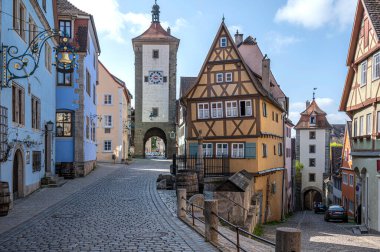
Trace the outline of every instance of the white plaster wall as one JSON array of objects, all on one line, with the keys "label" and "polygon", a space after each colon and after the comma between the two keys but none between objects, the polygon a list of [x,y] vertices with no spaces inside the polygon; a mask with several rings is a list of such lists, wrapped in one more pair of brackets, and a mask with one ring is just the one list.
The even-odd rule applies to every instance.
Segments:
[{"label": "white plaster wall", "polygon": [[[325,130],[321,129],[317,129],[313,130],[300,130],[300,161],[304,166],[302,173],[302,190],[307,187],[312,186],[319,188],[323,192],[323,174],[325,171]],[[315,158],[316,160],[315,167],[309,167],[309,158]],[[309,131],[316,131],[316,139],[309,139]],[[309,182],[309,173],[315,173],[315,182]],[[309,145],[315,145],[315,153],[309,153]]]},{"label": "white plaster wall", "polygon": [[[167,77],[167,82],[162,84],[151,84],[143,82],[143,90],[142,117],[142,122],[168,122],[169,114],[169,49],[169,45],[143,45],[143,74],[142,78],[144,82],[144,76],[148,76],[149,71],[163,71],[163,75]],[[153,117],[151,121],[150,117],[149,117],[153,107],[158,107],[159,112],[158,117]],[[153,59],[152,54],[153,50],[159,50],[159,59]]]}]

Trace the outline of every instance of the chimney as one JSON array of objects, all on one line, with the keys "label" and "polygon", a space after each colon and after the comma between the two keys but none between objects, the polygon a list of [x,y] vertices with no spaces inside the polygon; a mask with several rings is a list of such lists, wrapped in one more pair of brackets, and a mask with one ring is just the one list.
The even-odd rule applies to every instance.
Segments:
[{"label": "chimney", "polygon": [[262,60],[262,84],[264,88],[268,91],[270,91],[270,60],[267,56],[266,53],[264,57]]},{"label": "chimney", "polygon": [[167,32],[170,36],[171,34],[171,30],[169,26],[167,29]]},{"label": "chimney", "polygon": [[310,105],[310,101],[308,99],[306,102],[306,110]]},{"label": "chimney", "polygon": [[235,43],[237,46],[241,44],[243,41],[243,34],[240,34],[238,30],[237,29],[235,36]]}]

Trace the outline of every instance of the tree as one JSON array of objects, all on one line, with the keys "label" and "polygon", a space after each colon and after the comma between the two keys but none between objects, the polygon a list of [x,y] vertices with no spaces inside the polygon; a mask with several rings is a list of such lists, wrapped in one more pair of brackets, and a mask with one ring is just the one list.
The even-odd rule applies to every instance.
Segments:
[{"label": "tree", "polygon": [[304,167],[304,165],[298,160],[297,159],[295,164],[296,172],[297,175],[301,173],[301,172]]}]

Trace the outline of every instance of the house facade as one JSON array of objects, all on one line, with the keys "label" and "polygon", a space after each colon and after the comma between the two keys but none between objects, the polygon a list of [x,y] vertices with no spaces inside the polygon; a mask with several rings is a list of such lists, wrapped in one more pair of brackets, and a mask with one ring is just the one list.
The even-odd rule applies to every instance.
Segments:
[{"label": "house facade", "polygon": [[352,119],[351,144],[352,167],[355,172],[354,182],[357,194],[356,201],[361,213],[361,223],[374,230],[380,230],[380,151],[380,142],[378,137],[380,132],[380,109],[378,89],[380,84],[380,32],[379,25],[380,5],[378,1],[368,0],[359,0],[357,6],[351,39],[346,63],[348,68],[347,76],[340,105],[340,110],[346,112],[348,116]]},{"label": "house facade", "polygon": [[[284,115],[286,111],[286,99],[270,71],[270,60],[263,56],[255,41],[251,36],[244,40],[242,34],[236,33],[234,42],[223,20],[220,26],[195,83],[180,99],[185,108],[186,122],[186,144],[187,154],[198,155],[198,138],[203,139],[203,156],[217,158],[228,157],[230,173],[235,173],[244,169],[255,176],[255,192],[252,199],[260,204],[259,217],[260,223],[281,219],[284,201],[282,188],[285,175],[283,151],[284,139]],[[252,60],[252,54],[256,56]],[[208,190],[213,190],[210,186]]]},{"label": "house facade", "polygon": [[130,118],[128,115],[131,105],[131,96],[124,82],[119,79],[110,73],[104,65],[99,60],[99,83],[96,87],[97,101],[97,111],[99,120],[97,126],[96,137],[98,145],[97,148],[97,161],[108,162],[115,162],[120,163],[128,160],[130,129]]},{"label": "house facade", "polygon": [[77,50],[76,55],[77,68],[72,72],[68,72],[63,69],[57,69],[56,88],[56,148],[63,150],[56,153],[56,166],[60,174],[68,177],[83,176],[87,175],[94,167],[96,162],[96,126],[98,118],[96,107],[96,86],[98,82],[98,56],[100,53],[100,48],[93,16],[80,10],[66,0],[57,0],[58,22],[59,29],[68,37]]},{"label": "house facade", "polygon": [[326,117],[326,113],[319,108],[314,98],[313,98],[312,102],[306,102],[306,110],[301,113],[301,118],[295,127],[296,133],[296,160],[299,160],[304,166],[302,170],[301,203],[302,209],[313,209],[314,202],[325,202],[327,205],[326,193],[324,184],[330,173],[330,134],[331,126]]},{"label": "house facade", "polygon": [[[54,162],[55,148],[52,137],[53,131],[47,125],[53,126],[55,122],[55,84],[56,72],[52,64],[55,60],[53,52],[53,48],[57,46],[57,42],[54,37],[48,39],[41,48],[38,67],[32,75],[29,67],[24,71],[15,71],[14,64],[18,61],[9,61],[15,55],[8,54],[6,59],[9,63],[8,79],[12,74],[26,77],[10,80],[8,83],[2,74],[0,104],[0,181],[9,182],[12,203],[17,198],[26,196],[40,187],[42,178],[46,176],[54,176],[55,172]],[[1,11],[7,13],[13,13],[13,16],[1,14],[1,31],[0,40],[3,47],[3,57],[7,52],[7,48],[14,46],[18,48],[17,56],[23,54],[40,31],[55,29],[55,22],[54,1],[49,1],[45,4],[41,1],[24,1],[15,0],[11,1],[1,1]],[[33,61],[28,57],[31,66]]]}]

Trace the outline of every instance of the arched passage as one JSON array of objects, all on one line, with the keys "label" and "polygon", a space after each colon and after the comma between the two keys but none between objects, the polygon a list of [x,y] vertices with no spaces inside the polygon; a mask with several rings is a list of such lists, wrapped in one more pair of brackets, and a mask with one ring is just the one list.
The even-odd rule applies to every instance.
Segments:
[{"label": "arched passage", "polygon": [[[164,145],[164,152],[163,156],[166,157],[167,157],[167,140],[165,132],[161,129],[156,127],[152,127],[154,128],[151,128],[145,133],[143,141],[143,148],[144,157],[146,157],[145,154],[146,149],[146,144],[149,140],[153,138],[154,139],[154,137],[158,138],[160,138],[155,140],[156,141],[160,139],[161,139]],[[162,152],[162,149],[161,150]]]},{"label": "arched passage", "polygon": [[303,207],[304,210],[313,210],[315,201],[316,202],[323,202],[323,199],[321,190],[319,188],[311,187],[307,187],[309,188],[305,188],[302,193]]},{"label": "arched passage", "polygon": [[13,178],[12,182],[13,188],[12,192],[13,194],[13,199],[16,199],[23,196],[23,187],[24,189],[23,180],[24,182],[23,174],[24,166],[22,152],[18,149],[15,153],[13,160]]}]

